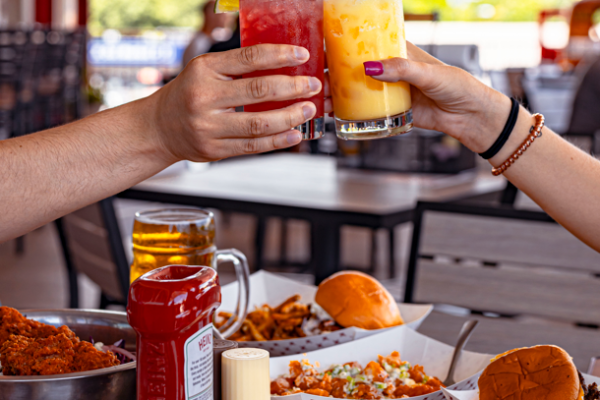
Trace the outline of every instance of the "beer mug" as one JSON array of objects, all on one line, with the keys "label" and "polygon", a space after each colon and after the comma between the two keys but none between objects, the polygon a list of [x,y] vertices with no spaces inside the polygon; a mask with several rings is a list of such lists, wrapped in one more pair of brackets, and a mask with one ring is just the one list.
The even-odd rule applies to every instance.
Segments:
[{"label": "beer mug", "polygon": [[192,208],[172,208],[139,212],[135,214],[133,233],[133,260],[130,271],[130,278],[131,282],[147,272],[163,266],[173,265],[206,266],[213,267],[218,273],[218,265],[222,262],[233,262],[240,289],[235,313],[220,330],[222,335],[226,338],[239,330],[247,315],[249,303],[249,269],[247,260],[243,253],[235,249],[217,250],[214,243],[215,233],[215,225],[213,213],[207,210]]}]

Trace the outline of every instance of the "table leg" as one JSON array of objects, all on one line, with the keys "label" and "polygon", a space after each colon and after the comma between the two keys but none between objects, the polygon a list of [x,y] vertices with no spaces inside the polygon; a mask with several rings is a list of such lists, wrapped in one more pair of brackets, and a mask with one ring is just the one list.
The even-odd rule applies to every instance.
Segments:
[{"label": "table leg", "polygon": [[255,241],[255,255],[254,270],[257,271],[262,269],[263,263],[263,252],[265,239],[266,229],[266,218],[262,216],[258,216],[257,221]]},{"label": "table leg", "polygon": [[395,230],[393,227],[389,229],[389,279],[394,279],[396,275],[396,271],[395,266],[396,268],[395,259]]},{"label": "table leg", "polygon": [[15,239],[15,253],[20,256],[24,254],[25,250],[25,245],[24,240],[25,236],[22,236]]},{"label": "table leg", "polygon": [[368,271],[371,275],[375,275],[376,271],[377,260],[378,246],[377,229],[372,228],[374,229],[370,229],[371,239],[371,249],[370,266]]},{"label": "table leg", "polygon": [[288,227],[288,218],[281,218],[281,225],[280,248],[280,255],[279,266],[287,266],[287,249]]},{"label": "table leg", "polygon": [[60,240],[65,264],[67,271],[67,275],[69,286],[69,308],[79,308],[78,281],[77,276],[77,272],[72,262],[72,261],[66,236],[62,222],[62,219],[58,219],[54,221]]},{"label": "table leg", "polygon": [[340,225],[333,223],[329,223],[326,221],[312,221],[311,226],[311,233],[312,261],[316,284],[320,283],[325,279],[336,272],[339,268],[340,250]]}]

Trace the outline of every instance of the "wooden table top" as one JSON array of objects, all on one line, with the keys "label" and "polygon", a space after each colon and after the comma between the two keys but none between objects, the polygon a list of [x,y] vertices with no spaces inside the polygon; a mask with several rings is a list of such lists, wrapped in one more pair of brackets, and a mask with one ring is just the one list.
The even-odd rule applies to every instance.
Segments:
[{"label": "wooden table top", "polygon": [[470,173],[451,175],[401,174],[390,172],[338,169],[335,158],[326,156],[316,156],[286,153],[242,158],[213,164],[205,171],[182,171],[157,176],[135,186],[135,190],[239,201],[314,209],[363,213],[375,215],[387,215],[412,209],[418,200],[443,201],[501,190],[506,186],[504,179]]}]

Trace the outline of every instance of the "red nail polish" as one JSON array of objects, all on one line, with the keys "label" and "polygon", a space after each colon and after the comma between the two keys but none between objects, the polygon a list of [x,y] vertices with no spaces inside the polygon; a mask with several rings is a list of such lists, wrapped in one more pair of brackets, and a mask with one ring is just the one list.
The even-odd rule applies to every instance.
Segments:
[{"label": "red nail polish", "polygon": [[365,74],[368,76],[377,76],[382,75],[384,71],[382,62],[377,61],[367,61],[369,62],[364,62]]}]

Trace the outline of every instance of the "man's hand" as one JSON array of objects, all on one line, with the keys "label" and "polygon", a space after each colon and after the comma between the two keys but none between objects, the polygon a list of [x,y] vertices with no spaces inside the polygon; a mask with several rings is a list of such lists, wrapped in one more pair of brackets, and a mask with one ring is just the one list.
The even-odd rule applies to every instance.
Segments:
[{"label": "man's hand", "polygon": [[[4,174],[0,184],[0,241],[16,237],[75,210],[126,189],[150,177],[178,160],[211,161],[238,155],[262,152],[293,146],[301,142],[301,134],[292,129],[312,118],[317,110],[312,102],[304,101],[284,109],[260,113],[235,113],[234,107],[269,101],[312,97],[324,89],[319,79],[306,77],[272,76],[249,79],[234,79],[241,75],[254,71],[301,65],[309,59],[309,51],[300,47],[281,45],[259,45],[229,52],[210,54],[193,59],[176,79],[149,97],[98,113],[78,121],[42,132],[0,142],[0,169]],[[330,100],[326,105],[326,110],[332,109]]]},{"label": "man's hand", "polygon": [[274,69],[301,65],[311,57],[306,49],[294,46],[264,44],[226,52],[206,54],[193,59],[176,79],[147,100],[153,101],[152,116],[155,120],[156,132],[170,162],[185,159],[202,162],[217,160],[238,155],[263,152],[290,147],[301,142],[301,133],[292,129],[315,116],[316,108],[312,101],[301,102],[280,110],[258,113],[234,113],[234,107],[270,101],[279,101],[313,96],[323,89],[320,81],[316,78],[305,77],[271,76],[247,79],[233,79],[242,75],[258,70]]}]

